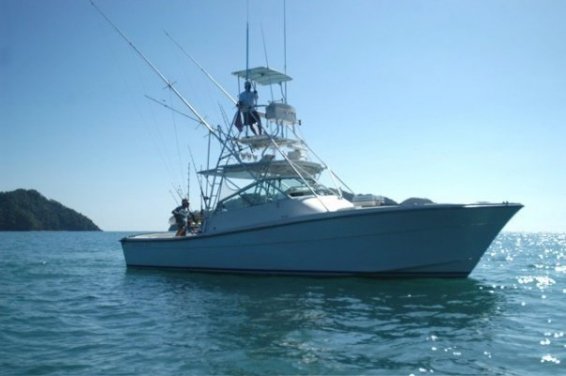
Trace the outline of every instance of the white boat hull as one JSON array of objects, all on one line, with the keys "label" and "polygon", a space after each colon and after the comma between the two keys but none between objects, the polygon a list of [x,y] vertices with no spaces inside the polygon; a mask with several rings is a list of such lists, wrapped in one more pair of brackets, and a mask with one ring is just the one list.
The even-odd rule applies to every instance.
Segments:
[{"label": "white boat hull", "polygon": [[296,219],[229,231],[183,237],[162,236],[157,234],[131,236],[121,240],[127,266],[141,267],[178,268],[207,272],[325,275],[408,276],[465,277],[472,271],[493,240],[508,221],[522,206],[517,204],[455,205],[438,204],[413,207],[400,206],[359,209],[311,215]]}]

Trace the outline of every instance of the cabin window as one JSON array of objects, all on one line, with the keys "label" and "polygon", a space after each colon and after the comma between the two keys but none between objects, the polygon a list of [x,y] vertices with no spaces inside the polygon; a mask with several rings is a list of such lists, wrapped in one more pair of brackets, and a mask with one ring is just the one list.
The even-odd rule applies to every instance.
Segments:
[{"label": "cabin window", "polygon": [[242,189],[239,191],[223,200],[219,205],[223,210],[247,207],[261,205],[286,198],[285,194],[281,191],[280,186],[279,179],[274,179],[272,180],[265,180],[259,181]]},{"label": "cabin window", "polygon": [[222,210],[227,210],[262,205],[272,202],[284,199],[312,196],[314,191],[317,195],[329,195],[334,194],[331,190],[322,185],[316,184],[310,187],[301,180],[296,178],[275,178],[271,179],[267,179],[255,182],[245,187],[221,201],[218,206]]}]

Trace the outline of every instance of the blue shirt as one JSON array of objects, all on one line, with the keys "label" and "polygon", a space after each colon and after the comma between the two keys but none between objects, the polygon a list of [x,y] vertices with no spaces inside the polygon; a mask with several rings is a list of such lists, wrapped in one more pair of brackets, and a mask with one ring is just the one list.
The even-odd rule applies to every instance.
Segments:
[{"label": "blue shirt", "polygon": [[255,92],[248,91],[246,90],[239,95],[239,99],[240,109],[248,111],[257,105],[258,94]]}]

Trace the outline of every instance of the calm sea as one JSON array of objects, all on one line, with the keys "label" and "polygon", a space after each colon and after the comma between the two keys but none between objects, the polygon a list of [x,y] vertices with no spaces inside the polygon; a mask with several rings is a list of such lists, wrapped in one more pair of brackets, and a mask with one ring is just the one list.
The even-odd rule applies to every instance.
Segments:
[{"label": "calm sea", "polygon": [[243,375],[298,374],[350,375],[355,374],[399,375],[557,375],[566,373],[566,234],[503,233],[497,238],[470,278],[457,280],[397,279],[390,280],[275,277],[193,274],[181,272],[126,269],[118,240],[126,233],[102,233],[32,232],[28,233],[0,233],[0,374],[5,375],[143,375],[220,374]]}]

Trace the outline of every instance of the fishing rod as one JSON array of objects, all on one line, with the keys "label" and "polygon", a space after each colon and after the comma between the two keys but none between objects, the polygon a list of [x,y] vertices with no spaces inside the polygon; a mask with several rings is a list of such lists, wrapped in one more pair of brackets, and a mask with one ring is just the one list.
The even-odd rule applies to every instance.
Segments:
[{"label": "fishing rod", "polygon": [[[171,187],[177,195],[179,199],[183,199],[184,197],[184,195],[180,186],[176,187],[171,182]],[[173,197],[175,201],[176,203],[177,201],[177,200],[173,194],[172,190],[170,188],[169,192]]]},{"label": "fishing rod", "polygon": [[178,205],[178,201],[177,199],[171,190],[168,191],[172,198],[176,205],[177,203]]},{"label": "fishing rod", "polygon": [[215,80],[211,74],[195,59],[171,36],[168,32],[164,30],[165,35],[182,51],[184,55],[190,59],[194,64],[198,66],[203,73],[214,83],[217,88],[221,90],[224,95],[234,104],[237,104],[237,100]]},{"label": "fishing rod", "polygon": [[[209,201],[209,197],[205,194],[202,187],[202,183],[200,178],[198,174],[197,176],[197,180],[201,197],[204,202],[206,210],[208,211],[210,209],[208,201]],[[192,150],[188,144],[187,146],[191,160],[192,163],[195,170],[196,171],[198,171],[194,158],[192,151]]]}]

